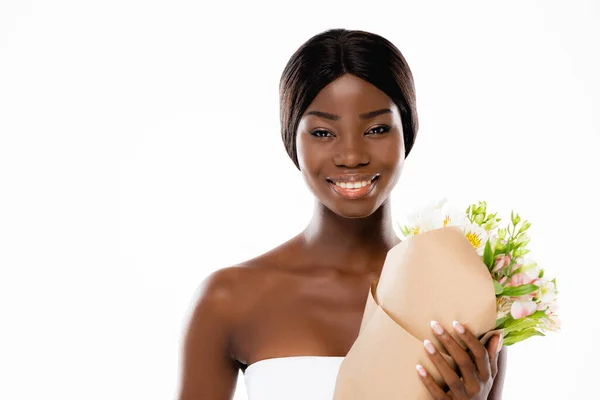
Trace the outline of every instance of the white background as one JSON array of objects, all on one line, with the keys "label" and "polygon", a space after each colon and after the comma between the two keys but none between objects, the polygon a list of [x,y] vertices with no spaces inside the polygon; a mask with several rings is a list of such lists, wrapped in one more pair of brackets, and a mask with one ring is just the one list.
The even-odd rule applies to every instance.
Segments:
[{"label": "white background", "polygon": [[[534,338],[510,349],[504,398],[590,398],[597,392],[598,351],[598,208],[600,105],[599,55],[600,5],[594,1],[434,2],[329,2],[325,1],[209,3],[194,1],[30,1],[0,0],[0,399],[164,399],[176,397],[182,324],[197,284],[210,272],[260,254],[301,231],[311,215],[313,199],[284,150],[279,133],[278,79],[288,58],[307,38],[328,28],[366,29],[383,35],[399,46],[414,73],[421,129],[393,198],[396,219],[424,201],[446,195],[459,206],[482,199],[506,216],[512,207],[532,222],[532,254],[559,283],[563,331],[543,338]],[[246,399],[241,374],[236,399]]]}]

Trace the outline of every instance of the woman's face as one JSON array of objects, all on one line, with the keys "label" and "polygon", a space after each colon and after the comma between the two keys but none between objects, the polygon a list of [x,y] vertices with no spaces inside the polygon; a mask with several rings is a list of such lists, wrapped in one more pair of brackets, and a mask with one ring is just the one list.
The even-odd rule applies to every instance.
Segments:
[{"label": "woman's face", "polygon": [[386,200],[399,178],[404,161],[404,145],[401,118],[398,108],[386,94],[373,85],[351,74],[345,74],[323,88],[307,108],[299,124],[296,137],[299,164],[304,178],[313,193],[323,205],[338,215],[349,218],[367,217],[377,210]]}]

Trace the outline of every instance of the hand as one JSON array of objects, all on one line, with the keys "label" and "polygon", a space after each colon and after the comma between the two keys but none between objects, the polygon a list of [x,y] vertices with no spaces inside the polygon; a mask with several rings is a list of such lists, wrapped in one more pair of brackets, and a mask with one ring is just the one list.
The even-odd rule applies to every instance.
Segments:
[{"label": "hand", "polygon": [[501,335],[495,335],[487,342],[487,349],[472,332],[456,321],[453,322],[454,330],[467,346],[472,355],[463,349],[457,342],[439,323],[432,321],[432,329],[439,340],[443,345],[449,355],[453,358],[460,370],[461,378],[457,374],[440,353],[432,342],[425,340],[425,348],[427,353],[448,387],[448,391],[444,391],[424,368],[418,364],[417,370],[421,379],[435,400],[486,400],[492,388],[494,380],[498,372],[498,354],[501,347]]}]

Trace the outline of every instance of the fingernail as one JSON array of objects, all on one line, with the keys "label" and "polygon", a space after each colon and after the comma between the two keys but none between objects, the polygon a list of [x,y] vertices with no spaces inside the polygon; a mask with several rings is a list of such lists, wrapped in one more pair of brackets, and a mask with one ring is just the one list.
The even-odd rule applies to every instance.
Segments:
[{"label": "fingernail", "polygon": [[431,321],[430,323],[433,330],[437,335],[439,335],[443,334],[444,331],[441,325],[436,321]]},{"label": "fingernail", "polygon": [[453,321],[453,326],[456,331],[460,334],[464,334],[465,332],[465,330],[462,324],[461,324],[457,321]]},{"label": "fingernail", "polygon": [[503,343],[503,335],[498,335],[499,337],[499,341],[497,347],[497,353],[499,353],[501,351]]},{"label": "fingernail", "polygon": [[422,377],[426,377],[427,375],[426,371],[421,365],[417,364],[416,367],[417,371]]},{"label": "fingernail", "polygon": [[435,347],[432,342],[428,340],[424,340],[424,345],[426,349],[430,354],[434,354],[436,350]]}]

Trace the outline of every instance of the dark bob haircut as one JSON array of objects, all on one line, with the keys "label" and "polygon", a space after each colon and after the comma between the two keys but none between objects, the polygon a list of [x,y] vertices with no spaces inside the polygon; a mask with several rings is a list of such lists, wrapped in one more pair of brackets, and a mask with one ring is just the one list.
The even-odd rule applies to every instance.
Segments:
[{"label": "dark bob haircut", "polygon": [[408,65],[400,51],[388,40],[376,34],[358,30],[330,29],[314,36],[304,43],[290,58],[282,74],[279,87],[281,133],[286,150],[298,169],[300,169],[297,156],[296,141],[296,132],[302,115],[321,89],[345,73],[349,73],[372,84],[385,93],[397,106],[400,112],[404,134],[405,156],[407,156],[413,146],[418,129],[418,120],[416,108],[416,98],[412,74]]}]

